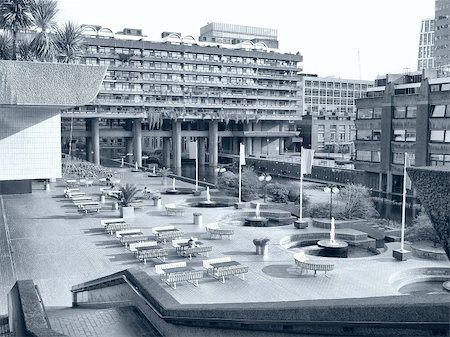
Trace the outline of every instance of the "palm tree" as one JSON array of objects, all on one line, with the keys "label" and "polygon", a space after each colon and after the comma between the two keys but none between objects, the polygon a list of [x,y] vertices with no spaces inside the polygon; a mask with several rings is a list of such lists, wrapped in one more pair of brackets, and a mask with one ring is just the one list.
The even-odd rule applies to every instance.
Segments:
[{"label": "palm tree", "polygon": [[84,44],[82,32],[82,28],[74,23],[69,21],[65,23],[62,27],[58,27],[55,37],[55,42],[56,48],[58,52],[60,60],[65,63],[74,63],[77,57],[81,54]]},{"label": "palm tree", "polygon": [[12,39],[11,35],[7,32],[4,32],[0,34],[0,59],[5,60],[7,60],[11,58],[12,50]]},{"label": "palm tree", "polygon": [[57,6],[57,2],[54,0],[39,0],[32,6],[33,23],[39,31],[32,40],[31,47],[37,59],[41,61],[53,61],[56,53],[53,31],[57,28],[55,17],[58,11]]},{"label": "palm tree", "polygon": [[19,31],[27,29],[31,27],[33,23],[33,17],[32,19],[31,9],[34,2],[33,0],[2,0],[0,3],[0,27],[6,30],[11,31],[12,35],[12,59],[16,61],[17,39],[17,35]]},{"label": "palm tree", "polygon": [[21,60],[24,61],[30,61],[34,60],[34,54],[32,44],[31,46],[32,41],[28,38],[24,37],[18,42],[17,51]]}]

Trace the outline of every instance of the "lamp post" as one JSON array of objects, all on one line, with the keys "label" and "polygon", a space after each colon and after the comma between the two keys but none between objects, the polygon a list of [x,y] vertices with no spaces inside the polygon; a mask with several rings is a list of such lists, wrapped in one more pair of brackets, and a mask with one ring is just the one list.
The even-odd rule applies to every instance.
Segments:
[{"label": "lamp post", "polygon": [[329,216],[331,220],[332,217],[332,208],[333,202],[332,204],[333,198],[333,194],[335,194],[339,193],[339,190],[336,185],[329,184],[331,185],[326,185],[328,186],[324,188],[324,190],[326,193],[330,193],[330,211]]},{"label": "lamp post", "polygon": [[267,183],[269,183],[272,179],[271,175],[264,173],[262,175],[258,177],[258,180],[263,183],[264,189],[264,203],[266,203],[266,189]]},{"label": "lamp post", "polygon": [[226,168],[224,167],[216,167],[214,170],[216,174],[215,177],[215,179],[216,185],[218,181],[217,180],[219,175],[225,172],[226,172]]}]

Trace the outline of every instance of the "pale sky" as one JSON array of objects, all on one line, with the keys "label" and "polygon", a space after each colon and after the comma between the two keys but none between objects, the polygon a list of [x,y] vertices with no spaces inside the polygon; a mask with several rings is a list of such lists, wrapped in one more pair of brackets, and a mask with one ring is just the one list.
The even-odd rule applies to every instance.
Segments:
[{"label": "pale sky", "polygon": [[58,22],[71,20],[79,24],[94,24],[109,28],[115,32],[126,28],[140,28],[152,40],[159,41],[161,32],[166,31],[178,32],[184,35],[192,35],[197,39],[200,32],[200,27],[209,22],[220,22],[277,29],[281,52],[300,52],[303,56],[303,66],[304,72],[327,76],[355,79],[359,79],[358,50],[360,54],[361,74],[362,79],[372,80],[378,75],[389,73],[402,72],[404,68],[417,69],[417,57],[421,19],[434,17],[434,0],[241,0],[70,0],[58,0],[59,9]]}]

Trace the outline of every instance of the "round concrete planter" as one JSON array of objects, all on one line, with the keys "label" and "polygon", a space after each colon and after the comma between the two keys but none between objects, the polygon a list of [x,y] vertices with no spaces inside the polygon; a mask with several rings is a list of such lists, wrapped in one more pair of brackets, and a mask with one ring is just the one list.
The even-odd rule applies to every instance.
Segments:
[{"label": "round concrete planter", "polygon": [[126,207],[121,207],[121,216],[124,218],[130,218],[134,217],[134,208],[133,206],[130,206]]}]

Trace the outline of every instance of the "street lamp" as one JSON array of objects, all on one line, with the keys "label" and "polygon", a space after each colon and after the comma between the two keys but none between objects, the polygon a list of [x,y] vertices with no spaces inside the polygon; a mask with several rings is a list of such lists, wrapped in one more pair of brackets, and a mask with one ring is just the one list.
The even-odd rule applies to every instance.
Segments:
[{"label": "street lamp", "polygon": [[266,189],[267,183],[269,183],[272,179],[272,178],[270,174],[263,173],[262,175],[258,177],[258,180],[263,183],[264,189],[264,203],[266,203]]},{"label": "street lamp", "polygon": [[331,185],[326,185],[328,186],[324,188],[324,190],[326,193],[330,193],[330,220],[332,217],[332,208],[333,194],[335,194],[339,193],[339,190],[336,185],[335,185],[329,184]]},{"label": "street lamp", "polygon": [[215,167],[215,172],[218,173],[223,173],[227,170],[226,169],[225,167],[217,167],[216,169]]}]

